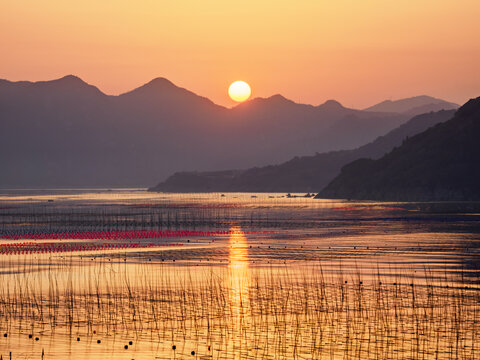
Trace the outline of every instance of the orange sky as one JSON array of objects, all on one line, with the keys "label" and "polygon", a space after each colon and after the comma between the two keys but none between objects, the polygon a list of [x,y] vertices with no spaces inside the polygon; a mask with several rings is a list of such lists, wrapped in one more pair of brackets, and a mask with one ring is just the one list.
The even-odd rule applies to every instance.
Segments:
[{"label": "orange sky", "polygon": [[240,1],[218,0],[81,0],[0,0],[0,77],[12,80],[44,80],[75,74],[109,94],[119,94],[161,76],[227,107],[234,103],[227,96],[228,85],[235,80],[244,80],[251,84],[253,95],[264,97],[279,93],[298,102],[317,104],[333,98],[350,107],[362,108],[383,100],[426,94],[461,103],[471,97],[480,96],[480,0],[474,0],[245,0]]}]

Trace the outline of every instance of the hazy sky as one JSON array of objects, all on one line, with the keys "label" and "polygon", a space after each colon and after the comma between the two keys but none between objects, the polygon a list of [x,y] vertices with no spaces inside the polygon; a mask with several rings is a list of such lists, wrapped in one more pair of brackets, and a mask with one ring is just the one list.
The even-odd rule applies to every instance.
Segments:
[{"label": "hazy sky", "polygon": [[227,92],[228,85],[235,80],[245,80],[251,85],[253,96],[265,97],[278,93],[298,102],[317,104],[333,98],[347,106],[362,108],[383,100],[425,94],[461,103],[471,97],[480,96],[480,0],[244,0],[240,1],[220,0],[0,0],[0,77],[12,80],[48,80],[68,74],[75,74],[109,94],[118,94],[132,89],[160,76],[224,105],[231,105]]}]

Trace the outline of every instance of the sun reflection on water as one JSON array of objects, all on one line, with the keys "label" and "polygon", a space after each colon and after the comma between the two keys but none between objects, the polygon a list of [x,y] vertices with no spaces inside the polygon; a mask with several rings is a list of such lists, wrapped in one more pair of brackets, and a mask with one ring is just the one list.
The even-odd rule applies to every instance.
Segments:
[{"label": "sun reflection on water", "polygon": [[248,253],[248,244],[247,239],[240,228],[235,227],[230,229],[232,232],[229,239],[229,261],[227,282],[229,291],[229,297],[232,314],[237,322],[237,326],[241,326],[241,323],[244,316],[248,311],[250,301],[249,296],[250,275]]}]

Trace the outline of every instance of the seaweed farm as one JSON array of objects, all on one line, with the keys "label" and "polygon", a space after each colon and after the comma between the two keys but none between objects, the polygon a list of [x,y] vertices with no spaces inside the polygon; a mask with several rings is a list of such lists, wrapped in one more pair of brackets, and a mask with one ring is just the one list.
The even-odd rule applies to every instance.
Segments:
[{"label": "seaweed farm", "polygon": [[235,193],[187,194],[152,193],[142,190],[21,190],[0,192],[0,356],[4,359],[407,359],[480,359],[480,205],[476,203],[390,203],[319,200],[300,195]]}]

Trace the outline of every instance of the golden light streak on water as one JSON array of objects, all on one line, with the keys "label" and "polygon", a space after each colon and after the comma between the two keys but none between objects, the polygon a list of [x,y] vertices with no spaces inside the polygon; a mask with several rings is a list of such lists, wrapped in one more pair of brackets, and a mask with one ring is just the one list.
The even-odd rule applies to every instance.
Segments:
[{"label": "golden light streak on water", "polygon": [[249,290],[251,282],[251,277],[249,265],[248,242],[246,237],[240,228],[234,227],[229,230],[232,232],[229,238],[229,257],[228,274],[226,279],[233,325],[231,344],[231,353],[240,355],[242,352],[241,348],[244,343],[242,340],[242,335],[244,331],[250,324],[249,318],[250,304]]}]

